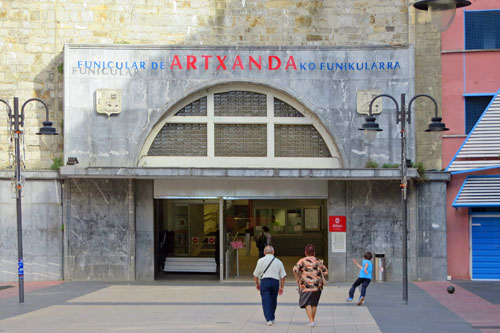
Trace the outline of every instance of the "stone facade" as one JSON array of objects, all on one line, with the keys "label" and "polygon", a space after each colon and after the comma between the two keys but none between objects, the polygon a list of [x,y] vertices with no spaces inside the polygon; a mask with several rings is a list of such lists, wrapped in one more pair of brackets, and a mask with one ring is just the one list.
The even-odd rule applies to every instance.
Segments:
[{"label": "stone facade", "polygon": [[[412,8],[411,13],[409,42],[415,45],[415,70],[416,74],[415,81],[415,94],[427,94],[435,98],[438,104],[439,115],[442,115],[441,108],[441,42],[440,35],[429,21],[429,16],[424,12],[416,12]],[[427,170],[442,170],[440,154],[441,154],[441,140],[439,132],[434,132],[426,133],[425,130],[434,114],[434,106],[431,101],[426,98],[419,98],[413,105],[412,109],[415,108],[416,138],[416,161],[421,162]]]},{"label": "stone facade", "polygon": [[[332,156],[340,161],[331,168],[364,168],[369,158],[382,163],[394,164],[400,162],[400,140],[396,125],[396,113],[387,102],[377,120],[383,129],[374,140],[366,141],[360,129],[366,116],[358,113],[357,95],[362,91],[369,91],[377,88],[393,95],[405,91],[414,92],[414,51],[412,47],[390,47],[386,46],[361,48],[307,47],[213,47],[93,46],[65,45],[65,87],[64,158],[77,157],[80,163],[71,169],[94,167],[145,167],[139,161],[146,155],[150,135],[155,132],[156,126],[174,113],[178,104],[182,105],[186,99],[209,90],[241,85],[247,89],[260,89],[265,93],[279,94],[303,106],[305,117],[320,120],[317,127],[326,129],[321,135],[333,140]],[[95,95],[99,89],[108,89],[121,93],[121,113],[110,116],[96,113]],[[408,135],[408,158],[414,159],[415,141],[411,129]],[[261,69],[251,67],[250,59],[261,59]],[[283,163],[283,168],[295,167],[293,163]],[[223,68],[220,64],[220,58],[225,59]],[[193,61],[189,66],[187,58]],[[259,167],[269,167],[260,163]]]},{"label": "stone facade", "polygon": [[[385,255],[386,277],[387,281],[397,281],[402,279],[402,239],[401,212],[399,183],[395,181],[329,181],[328,214],[332,216],[347,216],[347,251],[343,253],[330,253],[329,260],[332,281],[350,281],[355,279],[360,270],[350,261],[355,258],[359,262],[366,251]],[[446,280],[446,236],[444,196],[446,189],[446,176],[429,174],[426,181],[418,185],[413,183],[409,185],[408,206],[408,278],[412,280]]]},{"label": "stone facade", "polygon": [[[62,189],[56,172],[25,172],[24,194],[21,198],[22,216],[24,270],[26,277],[30,280],[58,280],[63,278],[63,233],[61,197]],[[16,206],[16,199],[11,180],[12,173],[0,172],[0,281],[17,281],[17,264],[18,256]]]},{"label": "stone facade", "polygon": [[[287,53],[294,48],[313,58],[327,57],[327,53],[358,51],[365,56],[381,54],[396,58],[404,54],[408,72],[392,81],[365,76],[357,80],[339,80],[335,83],[342,87],[331,99],[322,78],[312,78],[313,86],[279,75],[252,79],[289,93],[300,91],[297,101],[308,107],[336,140],[346,168],[363,168],[368,153],[377,161],[395,163],[399,161],[399,141],[394,112],[384,112],[380,117],[384,130],[372,147],[368,149],[357,130],[363,117],[356,113],[356,91],[362,88],[378,88],[399,100],[400,89],[412,93],[428,93],[440,100],[439,35],[430,25],[424,13],[417,13],[403,0],[359,1],[338,1],[270,0],[266,1],[182,0],[17,1],[10,0],[0,3],[0,81],[0,98],[12,100],[15,95],[23,102],[33,96],[45,100],[50,110],[50,117],[61,135],[49,137],[35,135],[45,115],[42,109],[31,104],[25,111],[24,161],[28,170],[49,169],[55,158],[75,156],[81,151],[94,153],[92,158],[82,157],[80,167],[64,167],[60,173],[50,172],[28,176],[23,209],[25,224],[25,269],[28,279],[109,280],[154,280],[153,179],[165,176],[164,172],[192,172],[188,169],[170,170],[136,169],[138,152],[146,136],[174,102],[187,95],[209,87],[212,77],[162,85],[163,98],[137,106],[133,110],[147,111],[149,116],[140,118],[141,132],[129,132],[130,127],[137,119],[121,117],[115,130],[127,143],[120,148],[134,154],[126,157],[116,156],[103,143],[110,137],[102,134],[106,117],[77,117],[94,108],[87,93],[93,93],[94,86],[79,90],[71,65],[64,61],[64,48],[70,43],[75,50],[93,43],[95,49],[155,49],[159,52],[175,48],[225,50],[233,55],[239,50]],[[347,253],[329,253],[329,265],[335,268],[332,281],[349,281],[356,273],[349,261],[368,250],[387,254],[388,280],[401,279],[399,203],[399,186],[394,175],[385,178],[379,175],[388,170],[359,169],[356,177],[351,175],[353,170],[328,170],[318,177],[329,182],[328,209],[330,215],[345,215],[349,220]],[[413,186],[409,200],[410,232],[409,259],[411,279],[443,279],[446,265],[445,227],[441,224],[444,204],[445,178]],[[1,281],[16,280],[15,225],[15,200],[10,197],[10,172],[0,176]],[[427,168],[440,168],[440,140],[423,132],[433,111],[423,112],[429,104],[418,102],[412,127],[416,127],[416,134],[409,137],[409,157],[423,161]],[[4,106],[0,106],[0,171],[12,166],[12,145]],[[287,177],[308,178],[306,174],[315,175],[314,170],[291,170]],[[288,170],[272,170],[271,178]],[[218,170],[200,170],[209,177]],[[65,110],[76,111],[69,117]],[[296,85],[287,89],[287,81]],[[347,110],[346,119],[340,110]],[[231,79],[242,81],[242,76]]]},{"label": "stone facade", "polygon": [[65,187],[65,267],[65,278],[73,280],[105,280],[110,281],[135,280],[135,246],[134,193],[132,180],[124,180],[92,179],[88,180],[72,179],[66,182]]},{"label": "stone facade", "polygon": [[[286,46],[354,46],[415,44],[417,70],[416,93],[431,93],[439,99],[440,87],[439,64],[439,34],[432,29],[425,18],[425,13],[416,14],[406,1],[397,0],[341,2],[333,0],[323,1],[284,0],[264,1],[225,1],[221,0],[203,1],[141,1],[123,0],[118,3],[111,1],[68,1],[63,3],[56,1],[3,1],[0,5],[0,17],[3,23],[0,29],[0,45],[4,51],[0,55],[0,98],[20,97],[21,102],[35,96],[46,100],[50,110],[50,116],[61,133],[63,124],[63,76],[61,72],[63,46],[67,43],[93,44],[217,45]],[[63,137],[39,137],[35,135],[44,113],[32,106],[26,109],[26,135],[25,144],[27,169],[50,168],[54,157],[62,157]],[[428,117],[423,115],[422,125],[417,125],[419,143],[425,146],[417,151],[418,159],[426,161],[430,168],[437,168],[440,157],[438,140],[420,134],[420,128],[425,128]],[[0,112],[0,170],[9,166],[9,148],[5,112]]]}]

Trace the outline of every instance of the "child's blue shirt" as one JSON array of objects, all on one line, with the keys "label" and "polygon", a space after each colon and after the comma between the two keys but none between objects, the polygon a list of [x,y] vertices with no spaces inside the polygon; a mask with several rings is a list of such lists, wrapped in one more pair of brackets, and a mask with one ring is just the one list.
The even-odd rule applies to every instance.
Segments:
[{"label": "child's blue shirt", "polygon": [[[362,269],[360,270],[359,277],[362,278],[372,279],[372,263],[370,260],[364,259],[362,263]],[[368,264],[367,269],[368,274],[365,274],[364,270],[365,264]]]}]

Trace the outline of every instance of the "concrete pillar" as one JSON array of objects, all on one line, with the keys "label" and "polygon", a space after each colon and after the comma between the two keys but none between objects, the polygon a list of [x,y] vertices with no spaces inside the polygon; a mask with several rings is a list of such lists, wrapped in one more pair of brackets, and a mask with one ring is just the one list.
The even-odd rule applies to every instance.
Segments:
[{"label": "concrete pillar", "polygon": [[[327,206],[328,216],[347,216],[347,229],[349,229],[350,216],[348,216],[349,211],[347,203],[349,202],[349,196],[347,182],[345,181],[328,181],[328,199]],[[328,256],[329,280],[337,282],[346,282],[346,254],[347,249],[343,252],[333,252],[332,245],[332,233],[328,231]]]},{"label": "concrete pillar", "polygon": [[155,279],[154,250],[154,207],[153,184],[153,180],[136,180],[135,183],[135,270],[135,279],[141,281],[152,281]]}]

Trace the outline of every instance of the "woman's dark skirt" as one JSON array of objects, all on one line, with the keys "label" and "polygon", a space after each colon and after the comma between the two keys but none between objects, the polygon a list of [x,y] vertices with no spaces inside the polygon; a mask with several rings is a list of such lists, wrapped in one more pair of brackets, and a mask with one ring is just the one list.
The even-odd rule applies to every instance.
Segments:
[{"label": "woman's dark skirt", "polygon": [[299,300],[299,304],[300,308],[304,308],[308,305],[315,307],[319,306],[318,305],[321,294],[321,290],[317,290],[319,291],[305,292],[300,292]]}]

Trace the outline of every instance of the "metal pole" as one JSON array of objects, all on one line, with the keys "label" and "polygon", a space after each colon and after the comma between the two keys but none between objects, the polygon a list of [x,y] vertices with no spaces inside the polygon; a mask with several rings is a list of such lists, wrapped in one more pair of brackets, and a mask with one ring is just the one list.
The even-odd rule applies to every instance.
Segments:
[{"label": "metal pole", "polygon": [[408,266],[407,243],[407,183],[406,150],[406,131],[405,127],[406,121],[405,98],[405,94],[401,94],[401,143],[401,183],[401,195],[402,227],[402,274],[403,296],[403,304],[408,304]]},{"label": "metal pole", "polygon": [[19,303],[24,303],[24,274],[23,255],[22,232],[22,217],[21,200],[22,190],[21,177],[20,154],[20,138],[21,134],[20,127],[19,102],[17,97],[14,97],[14,120],[15,142],[16,183],[16,198],[17,220],[17,230],[18,252],[18,271],[19,293]]},{"label": "metal pole", "polygon": [[219,268],[218,266],[219,272],[219,280],[222,282],[224,279],[224,264],[225,262],[224,257],[225,259],[224,252],[224,215],[223,217],[224,211],[224,199],[221,197],[219,197],[219,222],[218,220],[219,227],[219,231],[218,229],[219,235],[218,234],[219,240]]}]

